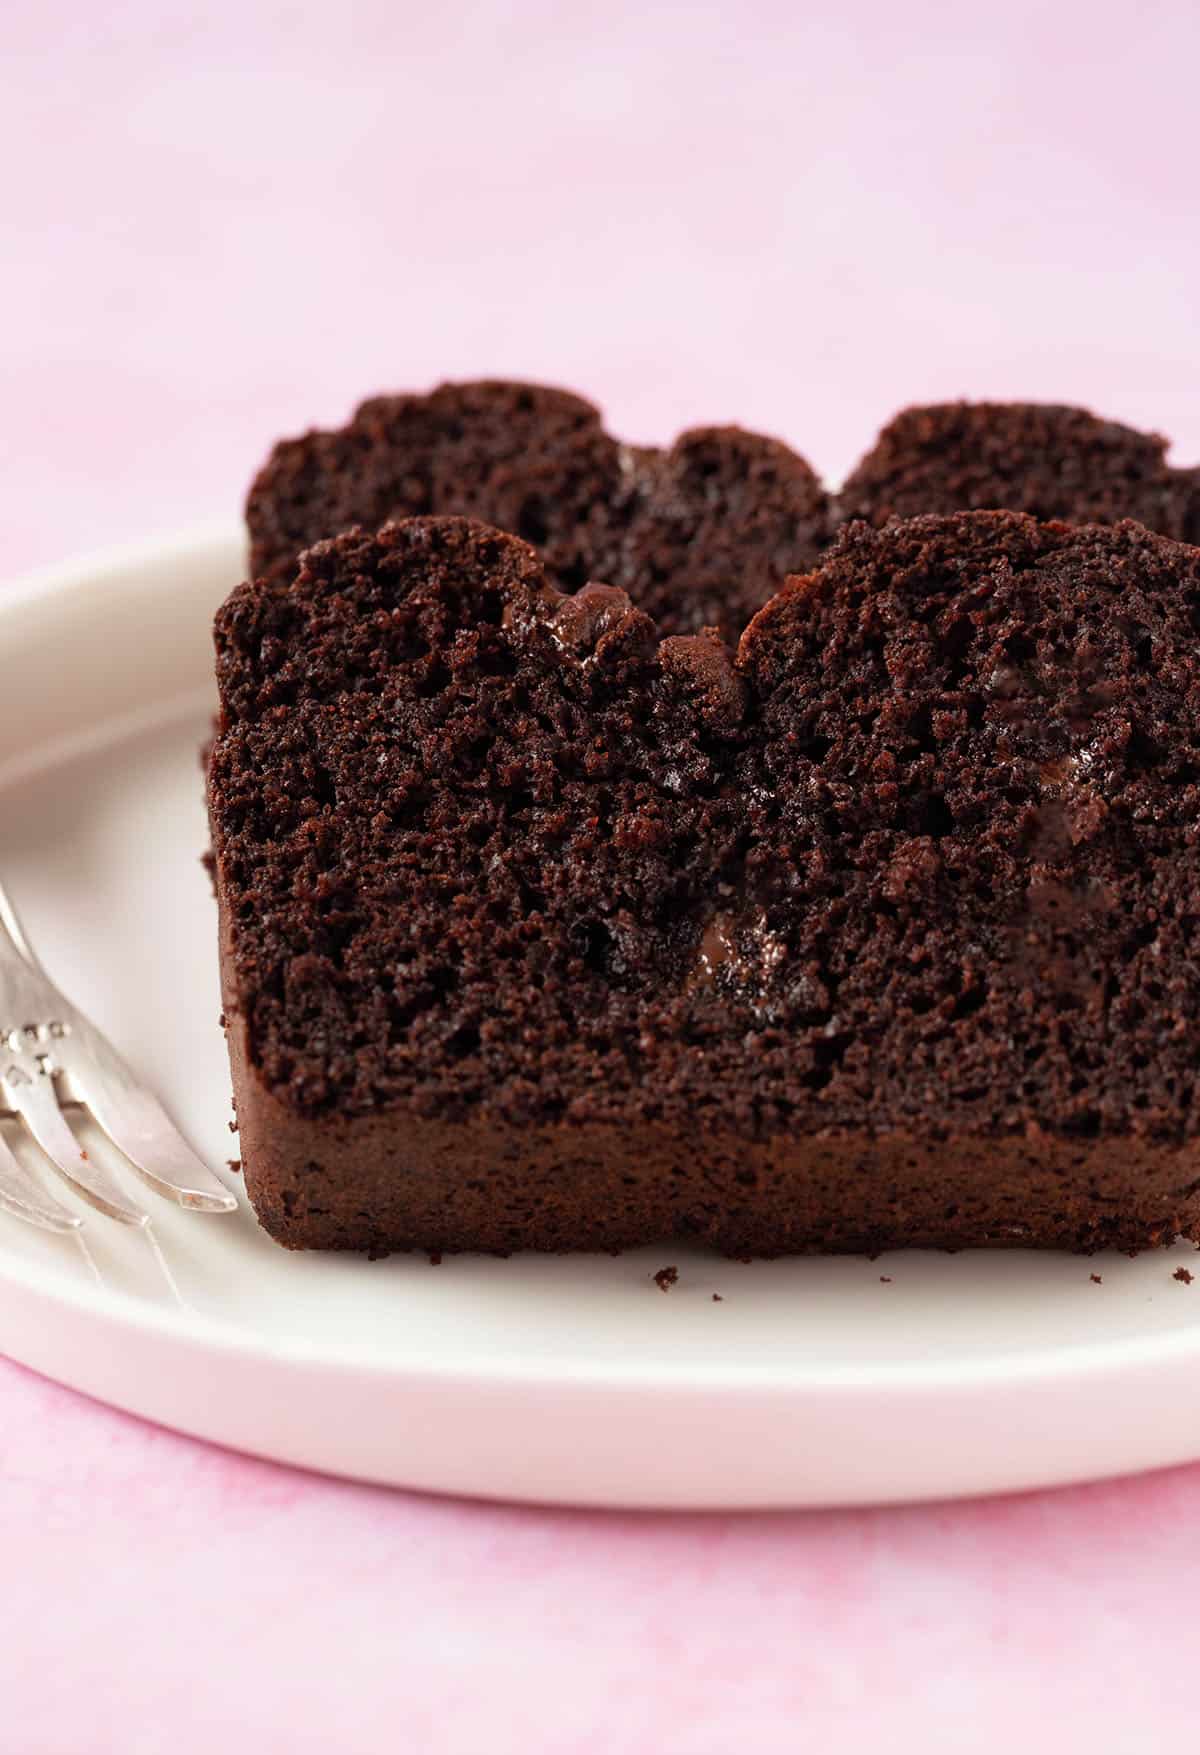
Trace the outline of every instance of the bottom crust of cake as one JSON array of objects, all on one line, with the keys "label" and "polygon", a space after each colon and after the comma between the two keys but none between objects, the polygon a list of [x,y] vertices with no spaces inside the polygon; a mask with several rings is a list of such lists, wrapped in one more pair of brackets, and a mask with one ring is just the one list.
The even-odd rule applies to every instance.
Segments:
[{"label": "bottom crust of cake", "polygon": [[1036,1247],[1088,1252],[1110,1247],[1131,1251],[1170,1243],[1178,1234],[1200,1241],[1200,1165],[1195,1147],[1172,1151],[1143,1140],[996,1137],[817,1136],[747,1140],[698,1126],[687,1137],[641,1129],[634,1138],[610,1127],[565,1124],[515,1131],[475,1122],[453,1125],[395,1114],[351,1120],[303,1118],[263,1087],[245,1054],[244,1032],[229,1019],[242,1159],[248,1193],[264,1229],[287,1247],[360,1251],[497,1252],[614,1250],[671,1240],[690,1241],[739,1258],[798,1253],[874,1253],[898,1248]]}]

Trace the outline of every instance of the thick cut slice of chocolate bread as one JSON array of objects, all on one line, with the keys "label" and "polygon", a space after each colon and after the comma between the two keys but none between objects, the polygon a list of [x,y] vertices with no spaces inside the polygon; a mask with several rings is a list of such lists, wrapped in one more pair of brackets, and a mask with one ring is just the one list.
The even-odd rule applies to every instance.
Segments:
[{"label": "thick cut slice of chocolate bread", "polygon": [[839,520],[863,518],[880,525],[889,517],[1003,508],[1076,523],[1114,522],[1129,516],[1158,532],[1185,541],[1200,542],[1200,469],[1175,469],[1166,463],[1166,440],[1093,415],[1083,409],[1045,404],[959,402],[906,409],[892,419],[847,481],[835,505]]},{"label": "thick cut slice of chocolate bread", "polygon": [[461,519],[417,519],[317,545],[295,577],[239,587],[216,619],[221,719],[208,770],[226,1009],[246,1184],[265,1227],[285,1244],[360,1249],[586,1249],[690,1236],[735,1253],[997,1244],[1137,1247],[1200,1231],[1200,1173],[1195,1098],[1200,1002],[1200,553],[1134,526],[1072,528],[1009,514],[969,514],[847,529],[819,574],[792,582],[748,626],[735,659],[713,635],[668,638],[612,587],[561,597],[526,544]]},{"label": "thick cut slice of chocolate bread", "polygon": [[813,565],[829,537],[827,496],[809,465],[778,441],[726,426],[685,432],[668,450],[625,447],[605,432],[596,408],[566,391],[515,383],[486,381],[443,385],[428,395],[380,396],[363,403],[345,429],[313,432],[277,445],[251,487],[247,508],[252,574],[291,577],[300,551],[355,524],[375,529],[390,519],[419,514],[464,514],[484,521],[536,544],[554,584],[572,591],[592,579],[624,587],[666,632],[688,632],[716,624],[734,636],[790,573]]}]

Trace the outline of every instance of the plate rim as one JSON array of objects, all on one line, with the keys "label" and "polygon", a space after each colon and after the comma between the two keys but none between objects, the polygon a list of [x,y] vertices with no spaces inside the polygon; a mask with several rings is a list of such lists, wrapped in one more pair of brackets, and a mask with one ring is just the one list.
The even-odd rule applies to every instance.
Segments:
[{"label": "plate rim", "polygon": [[[868,1387],[917,1393],[967,1387],[1038,1385],[1066,1374],[1102,1377],[1153,1366],[1200,1362],[1200,1327],[1193,1333],[1167,1332],[1149,1336],[996,1353],[978,1361],[900,1361],[873,1367],[808,1363],[792,1366],[713,1360],[700,1368],[681,1361],[670,1384],[661,1381],[661,1361],[654,1360],[641,1372],[637,1361],[623,1362],[620,1373],[601,1361],[582,1357],[572,1368],[573,1381],[624,1390],[640,1389],[656,1394],[672,1393],[681,1383],[695,1392],[730,1394],[747,1387],[791,1397],[808,1382],[823,1392],[857,1393]],[[466,1382],[482,1379],[551,1387],[560,1380],[556,1368],[489,1353],[486,1367],[467,1361],[434,1364],[411,1355],[394,1362],[368,1352],[350,1357],[344,1350],[307,1338],[294,1347],[281,1337],[256,1335],[253,1345],[236,1323],[181,1307],[143,1303],[130,1294],[80,1281],[80,1290],[56,1279],[52,1289],[24,1264],[0,1261],[0,1277],[80,1315],[102,1312],[106,1319],[130,1330],[211,1345],[229,1353],[293,1364],[302,1362],[348,1368],[388,1380],[400,1375]],[[242,1190],[239,1204],[250,1206]]]},{"label": "plate rim", "polygon": [[[1200,1365],[1200,1321],[1185,1328],[1113,1338],[1009,1347],[980,1358],[937,1353],[871,1364],[792,1357],[768,1361],[719,1356],[668,1363],[657,1350],[644,1360],[633,1349],[605,1358],[581,1356],[572,1369],[567,1402],[611,1395],[698,1410],[710,1399],[758,1405],[767,1419],[804,1409],[819,1418],[822,1411],[885,1399],[899,1419],[946,1396],[967,1402],[1043,1393],[1064,1383],[1093,1396]],[[511,1392],[517,1399],[565,1390],[562,1361],[551,1356],[501,1353],[397,1357],[348,1347],[345,1341],[253,1331],[218,1314],[148,1303],[110,1286],[41,1276],[33,1265],[0,1255],[0,1281],[6,1306],[15,1298],[53,1309],[64,1318],[99,1321],[122,1342],[194,1348],[251,1369],[308,1368],[327,1381],[343,1373],[375,1395],[382,1383],[397,1389]],[[244,569],[244,537],[229,523],[205,521],[168,534],[89,551],[23,573],[0,591],[0,617],[26,614],[53,597],[84,616],[99,587],[150,569],[215,567],[238,555]],[[746,1497],[733,1490],[701,1501],[679,1495],[568,1494],[561,1503],[748,1506],[879,1503],[879,1496],[844,1498],[787,1491]],[[0,793],[38,767],[69,759],[70,739],[34,738],[27,748],[30,764],[0,762]],[[1121,1472],[1098,1457],[1095,1470],[1043,1473],[1048,1483]],[[950,1483],[931,1489],[926,1498],[999,1489]],[[154,1413],[78,1381],[73,1385],[153,1419]],[[1200,1435],[1179,1441],[1166,1463],[1200,1452]],[[179,696],[178,717],[195,711],[196,701]],[[230,1440],[181,1424],[180,1428],[226,1444]],[[95,721],[98,732],[116,725],[114,718]],[[1016,1486],[1036,1485],[1027,1468]],[[531,1497],[544,1502],[555,1496],[541,1491]],[[447,1490],[472,1492],[459,1482]],[[905,1501],[923,1496],[905,1489]],[[504,1496],[522,1498],[509,1486]]]}]

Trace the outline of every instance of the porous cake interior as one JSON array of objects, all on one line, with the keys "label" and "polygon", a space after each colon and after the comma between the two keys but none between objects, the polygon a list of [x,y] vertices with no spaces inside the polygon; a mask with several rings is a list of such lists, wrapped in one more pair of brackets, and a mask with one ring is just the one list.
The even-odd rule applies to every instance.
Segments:
[{"label": "porous cake interior", "polygon": [[[661,639],[652,620],[611,587],[560,596],[523,543],[462,519],[418,519],[319,545],[294,580],[240,587],[217,618],[222,717],[209,769],[213,827],[236,993],[258,1079],[299,1117],[392,1113],[516,1132],[561,1124],[614,1128],[632,1154],[646,1130],[702,1158],[706,1133],[747,1143],[849,1140],[862,1163],[878,1141],[969,1142],[1028,1155],[1053,1137],[1080,1178],[1055,1241],[1101,1239],[1107,1218],[1088,1197],[1089,1162],[1105,1140],[1172,1151],[1191,1138],[1199,987],[1197,825],[1200,820],[1200,554],[1133,526],[1077,528],[982,512],[846,531],[819,574],[797,580],[756,616],[734,656],[713,634]],[[739,1174],[752,1202],[759,1169],[750,1149]]]},{"label": "porous cake interior", "polygon": [[1129,516],[1162,534],[1190,542],[1200,541],[1200,470],[1175,469],[1166,462],[1167,442],[1162,437],[1097,417],[1080,408],[1047,404],[963,402],[907,408],[891,420],[846,482],[836,504],[839,519],[865,518],[880,525],[889,517],[1004,507],[1048,519],[1113,523]]},{"label": "porous cake interior", "polygon": [[242,587],[219,617],[223,719],[213,758],[220,846],[263,1073],[304,1109],[414,1101],[439,1109],[483,1104],[515,1117],[569,1111],[731,1108],[750,1126],[948,1125],[1184,1131],[1191,1111],[1197,975],[1197,556],[1136,529],[1070,531],[1004,515],[963,515],[847,534],[822,573],[779,596],[747,630],[736,663],[711,635],[660,642],[652,621],[611,590],[560,600],[525,546],[462,521],[418,521],[319,548],[293,586]]},{"label": "porous cake interior", "polygon": [[444,385],[428,395],[380,396],[363,404],[347,427],[279,443],[252,486],[247,505],[253,574],[292,577],[298,552],[355,524],[374,530],[390,519],[423,514],[465,514],[517,535],[537,546],[552,582],[568,592],[596,579],[626,589],[668,634],[721,625],[734,636],[789,574],[813,565],[829,536],[828,497],[810,466],[782,443],[735,427],[704,427],[684,434],[667,450],[622,445],[605,431],[595,407],[569,392],[525,384],[487,381]]}]

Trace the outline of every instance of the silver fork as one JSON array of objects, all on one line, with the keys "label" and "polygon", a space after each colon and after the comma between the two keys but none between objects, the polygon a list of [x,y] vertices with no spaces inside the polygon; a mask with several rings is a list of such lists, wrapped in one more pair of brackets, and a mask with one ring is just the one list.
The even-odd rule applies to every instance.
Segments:
[{"label": "silver fork", "polygon": [[[108,1217],[137,1228],[149,1224],[150,1214],[131,1200],[115,1174],[88,1156],[63,1115],[62,1101],[81,1103],[150,1187],[182,1207],[203,1212],[232,1212],[238,1203],[180,1135],[155,1097],[142,1085],[109,1042],[49,979],[28,942],[9,897],[0,883],[0,1111],[18,1118],[54,1166],[84,1200]],[[79,1230],[81,1218],[45,1191],[0,1136],[0,1209],[55,1233]]]}]

